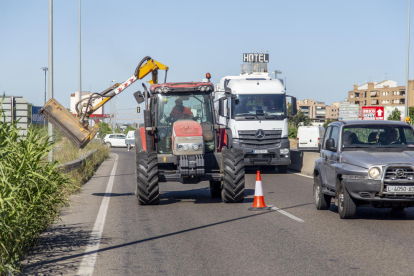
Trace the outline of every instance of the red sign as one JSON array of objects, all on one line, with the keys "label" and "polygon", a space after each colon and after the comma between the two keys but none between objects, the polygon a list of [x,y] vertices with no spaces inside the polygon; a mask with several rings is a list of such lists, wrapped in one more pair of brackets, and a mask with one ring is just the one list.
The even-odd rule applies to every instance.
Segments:
[{"label": "red sign", "polygon": [[362,119],[365,120],[384,120],[384,107],[382,106],[362,106]]}]

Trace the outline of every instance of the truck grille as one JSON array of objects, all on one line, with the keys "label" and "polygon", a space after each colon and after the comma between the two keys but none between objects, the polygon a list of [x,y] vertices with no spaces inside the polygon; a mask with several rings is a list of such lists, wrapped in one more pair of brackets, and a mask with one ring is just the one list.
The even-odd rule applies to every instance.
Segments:
[{"label": "truck grille", "polygon": [[396,182],[404,180],[405,181],[413,181],[414,177],[414,169],[411,167],[402,167],[404,166],[398,167],[396,167],[392,166],[394,167],[389,167],[385,173],[384,177],[384,181],[389,182]]},{"label": "truck grille", "polygon": [[239,139],[237,139],[239,142],[242,148],[261,149],[266,149],[272,147],[279,147],[281,142],[281,138],[282,132],[281,130],[267,130],[263,131],[266,135],[261,139],[256,138],[256,130],[251,130],[249,131],[239,131]]}]

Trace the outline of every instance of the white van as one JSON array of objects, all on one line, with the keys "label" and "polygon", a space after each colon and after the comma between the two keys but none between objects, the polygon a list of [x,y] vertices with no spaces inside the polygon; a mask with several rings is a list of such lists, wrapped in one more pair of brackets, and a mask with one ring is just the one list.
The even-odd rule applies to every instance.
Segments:
[{"label": "white van", "polygon": [[132,130],[128,132],[125,140],[125,143],[127,146],[129,152],[131,148],[134,147],[135,143],[135,130]]},{"label": "white van", "polygon": [[297,149],[300,150],[312,150],[319,151],[320,149],[321,143],[323,139],[324,131],[324,127],[320,126],[299,126],[297,134]]}]

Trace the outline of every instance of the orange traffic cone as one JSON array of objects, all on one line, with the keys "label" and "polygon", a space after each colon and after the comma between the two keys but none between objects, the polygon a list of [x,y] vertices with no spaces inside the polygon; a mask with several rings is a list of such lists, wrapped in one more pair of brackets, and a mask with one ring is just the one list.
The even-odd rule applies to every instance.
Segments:
[{"label": "orange traffic cone", "polygon": [[260,171],[257,171],[257,174],[255,188],[255,194],[254,199],[253,206],[249,208],[250,211],[269,210],[270,208],[271,207],[267,207],[264,201],[263,192],[262,186],[261,179]]}]

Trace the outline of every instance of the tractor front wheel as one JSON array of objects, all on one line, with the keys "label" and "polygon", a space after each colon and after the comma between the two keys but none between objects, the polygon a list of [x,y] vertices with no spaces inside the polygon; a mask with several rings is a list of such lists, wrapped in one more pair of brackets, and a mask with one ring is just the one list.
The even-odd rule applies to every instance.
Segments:
[{"label": "tractor front wheel", "polygon": [[137,197],[140,205],[155,205],[159,204],[159,193],[158,172],[157,153],[154,151],[140,151],[139,153],[137,149],[136,154],[136,189],[135,194]]},{"label": "tractor front wheel", "polygon": [[245,180],[244,159],[242,150],[232,148],[232,149],[223,148],[222,152],[223,176],[223,185],[221,193],[222,198],[223,202],[228,203],[240,203],[244,201]]}]

